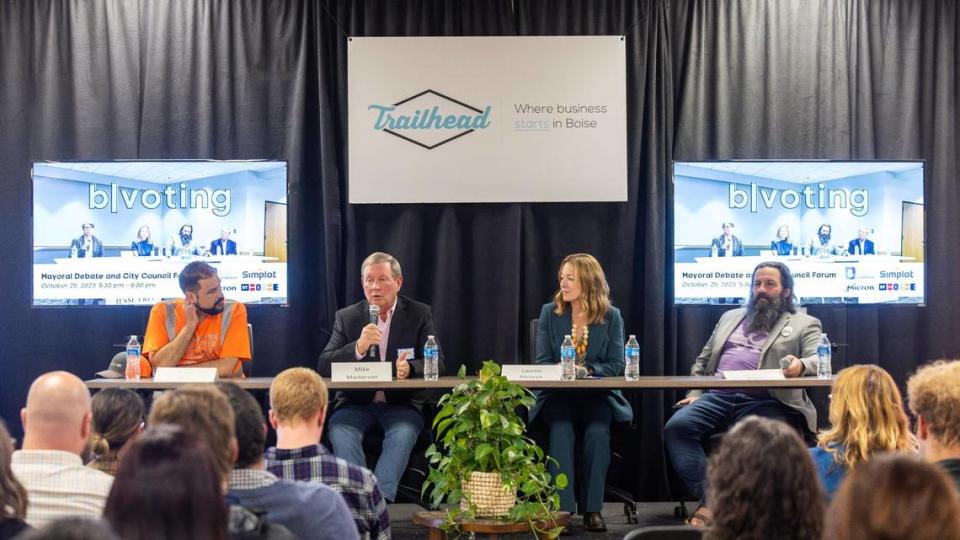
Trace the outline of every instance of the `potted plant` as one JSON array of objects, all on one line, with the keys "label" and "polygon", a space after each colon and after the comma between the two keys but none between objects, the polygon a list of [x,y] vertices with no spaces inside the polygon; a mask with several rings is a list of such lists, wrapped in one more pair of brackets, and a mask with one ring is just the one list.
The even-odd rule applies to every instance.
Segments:
[{"label": "potted plant", "polygon": [[[499,365],[492,361],[485,361],[477,379],[461,384],[439,400],[439,410],[433,422],[437,442],[427,449],[426,456],[430,464],[429,475],[423,486],[423,494],[430,490],[430,500],[435,507],[443,503],[459,504],[459,509],[447,510],[447,527],[454,528],[456,518],[494,518],[512,522],[528,522],[535,534],[554,538],[562,531],[560,526],[542,527],[537,524],[553,524],[553,514],[559,507],[559,497],[555,490],[566,488],[567,480],[563,474],[558,475],[554,485],[546,463],[556,461],[546,455],[525,432],[526,427],[518,412],[521,407],[530,408],[536,401],[531,391],[502,377]],[[461,366],[458,376],[464,379],[465,367]]]}]

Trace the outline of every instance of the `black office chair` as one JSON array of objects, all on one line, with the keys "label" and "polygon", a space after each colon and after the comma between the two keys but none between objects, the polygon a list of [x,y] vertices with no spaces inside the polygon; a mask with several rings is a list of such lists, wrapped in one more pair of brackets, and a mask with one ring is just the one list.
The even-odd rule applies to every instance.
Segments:
[{"label": "black office chair", "polygon": [[685,525],[679,525],[675,526],[656,526],[644,527],[631,531],[625,535],[624,540],[698,540],[702,538],[703,530]]}]

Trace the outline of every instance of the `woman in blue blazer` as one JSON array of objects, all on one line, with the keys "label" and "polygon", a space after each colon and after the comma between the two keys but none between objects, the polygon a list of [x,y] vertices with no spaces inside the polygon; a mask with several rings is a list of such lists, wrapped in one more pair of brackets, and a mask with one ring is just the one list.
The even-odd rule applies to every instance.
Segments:
[{"label": "woman in blue blazer", "polygon": [[[632,420],[632,409],[619,391],[595,390],[540,391],[530,415],[531,423],[540,416],[550,432],[548,454],[557,459],[558,467],[551,469],[552,474],[563,473],[568,477],[568,486],[559,492],[561,510],[573,513],[576,509],[574,490],[575,479],[578,475],[584,483],[582,511],[585,529],[595,531],[607,530],[601,514],[605,479],[610,460],[610,427],[613,422],[628,422]],[[553,301],[543,306],[539,319],[536,364],[557,364],[560,359],[560,347],[566,335],[571,335],[577,352],[578,376],[611,377],[624,375],[624,342],[623,323],[619,310],[611,305],[608,286],[602,268],[596,259],[588,254],[572,254],[563,259],[558,274],[560,288],[554,295]],[[582,428],[583,462],[575,476],[574,449],[578,428]]]}]

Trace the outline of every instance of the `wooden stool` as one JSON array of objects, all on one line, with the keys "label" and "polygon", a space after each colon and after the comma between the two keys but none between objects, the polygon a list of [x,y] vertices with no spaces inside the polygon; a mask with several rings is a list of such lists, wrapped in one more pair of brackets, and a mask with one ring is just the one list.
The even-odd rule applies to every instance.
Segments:
[{"label": "wooden stool", "polygon": [[[511,523],[490,519],[475,519],[471,520],[459,518],[455,521],[463,532],[485,534],[489,539],[496,540],[502,534],[532,532],[528,523]],[[446,521],[447,513],[442,511],[421,511],[413,514],[412,521],[417,524],[429,528],[429,540],[442,540],[446,537],[440,527]],[[555,512],[553,522],[541,521],[536,523],[539,528],[551,528],[562,525],[568,525],[571,515],[567,512]]]}]

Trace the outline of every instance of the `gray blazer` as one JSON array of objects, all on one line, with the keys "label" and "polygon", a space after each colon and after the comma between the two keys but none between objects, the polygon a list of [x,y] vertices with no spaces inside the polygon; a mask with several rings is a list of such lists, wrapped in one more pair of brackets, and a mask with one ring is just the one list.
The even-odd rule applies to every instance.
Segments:
[{"label": "gray blazer", "polygon": [[[758,368],[767,369],[780,369],[779,360],[783,357],[791,354],[800,358],[803,368],[802,376],[816,375],[817,366],[817,348],[822,328],[821,323],[817,318],[799,312],[792,313],[785,312],[774,325],[761,351],[761,361]],[[691,375],[714,375],[726,341],[746,315],[746,308],[738,308],[724,313],[691,369]],[[804,416],[809,430],[816,434],[817,424],[816,409],[803,389],[770,389],[770,394],[775,398]],[[693,389],[686,396],[699,396],[703,391]]]}]

